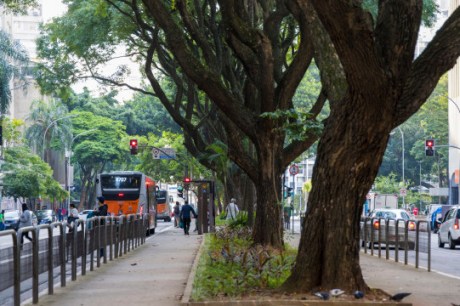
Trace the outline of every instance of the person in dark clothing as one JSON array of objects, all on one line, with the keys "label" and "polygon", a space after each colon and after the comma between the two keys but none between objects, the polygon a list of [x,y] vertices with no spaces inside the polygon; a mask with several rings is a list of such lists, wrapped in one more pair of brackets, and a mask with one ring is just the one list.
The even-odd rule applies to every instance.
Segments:
[{"label": "person in dark clothing", "polygon": [[194,210],[192,206],[189,205],[187,201],[186,201],[184,205],[182,206],[180,214],[180,217],[184,224],[184,233],[185,235],[189,235],[189,232],[191,220],[191,212],[196,219],[197,217],[197,215]]},{"label": "person in dark clothing", "polygon": [[105,199],[105,198],[101,196],[97,198],[99,203],[99,205],[98,210],[94,211],[94,216],[107,216],[108,214],[108,205],[104,203]]},{"label": "person in dark clothing", "polygon": [[176,203],[176,205],[174,207],[174,224],[176,228],[179,227],[180,218],[180,214],[181,208],[180,204],[177,200]]}]

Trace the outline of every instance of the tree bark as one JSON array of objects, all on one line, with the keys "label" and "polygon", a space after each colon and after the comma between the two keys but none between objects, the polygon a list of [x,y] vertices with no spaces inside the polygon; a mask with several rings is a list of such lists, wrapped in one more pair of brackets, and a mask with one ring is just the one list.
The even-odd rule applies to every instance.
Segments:
[{"label": "tree bark", "polygon": [[313,187],[310,194],[307,214],[295,266],[283,288],[293,291],[309,291],[313,289],[328,290],[336,287],[347,290],[368,290],[359,265],[359,222],[365,197],[377,174],[391,130],[415,113],[424,102],[441,76],[454,64],[460,53],[460,40],[457,33],[460,28],[460,9],[456,10],[434,38],[435,44],[430,44],[420,57],[413,61],[413,54],[421,13],[422,1],[381,1],[375,30],[367,13],[348,0],[311,0],[326,30],[330,36],[344,69],[348,85],[347,93],[342,100],[331,104],[331,113],[318,146],[317,156],[313,176]]}]

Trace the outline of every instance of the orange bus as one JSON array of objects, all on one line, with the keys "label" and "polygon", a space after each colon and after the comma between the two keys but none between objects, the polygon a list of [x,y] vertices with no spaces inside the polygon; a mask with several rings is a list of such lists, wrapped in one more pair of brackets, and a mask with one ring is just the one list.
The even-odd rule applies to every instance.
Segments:
[{"label": "orange bus", "polygon": [[153,179],[138,171],[114,171],[116,172],[104,173],[99,174],[96,183],[97,196],[103,196],[108,207],[108,212],[113,216],[135,214],[148,214],[149,222],[149,229],[147,234],[154,234],[156,226],[156,214],[155,183]]}]

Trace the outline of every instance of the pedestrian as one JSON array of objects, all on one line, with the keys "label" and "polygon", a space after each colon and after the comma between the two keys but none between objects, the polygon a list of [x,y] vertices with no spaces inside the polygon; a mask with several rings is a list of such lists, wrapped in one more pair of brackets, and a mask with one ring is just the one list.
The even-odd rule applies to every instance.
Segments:
[{"label": "pedestrian", "polygon": [[179,227],[180,219],[181,206],[179,202],[177,200],[173,210],[174,214],[174,224],[176,228]]},{"label": "pedestrian", "polygon": [[180,217],[183,222],[184,226],[184,235],[189,235],[189,232],[191,220],[191,212],[196,219],[197,217],[197,215],[194,210],[193,207],[188,204],[188,201],[185,201],[185,204],[182,206],[180,214]]},{"label": "pedestrian", "polygon": [[4,215],[5,211],[3,210],[1,210],[0,215],[0,231],[4,230],[5,229],[4,220]]},{"label": "pedestrian", "polygon": [[239,209],[236,203],[236,199],[234,198],[233,197],[228,205],[227,204],[226,213],[227,217],[225,218],[228,220],[235,220],[239,212]]},{"label": "pedestrian", "polygon": [[61,222],[62,220],[62,210],[61,208],[57,208],[57,216],[59,221]]},{"label": "pedestrian", "polygon": [[99,203],[98,209],[94,211],[94,216],[107,216],[108,214],[108,206],[109,205],[105,204],[105,198],[102,196],[101,196],[97,198],[98,200],[98,205]]},{"label": "pedestrian", "polygon": [[[32,226],[32,218],[31,213],[26,203],[22,203],[22,209],[23,211],[19,219],[18,229],[27,227]],[[28,230],[27,232],[22,232],[21,239],[21,248],[25,237],[30,241],[32,242],[32,238],[28,236],[30,235],[29,234]]]},{"label": "pedestrian", "polygon": [[67,210],[64,208],[62,208],[61,211],[61,219],[64,220],[66,219],[67,215]]},{"label": "pedestrian", "polygon": [[69,228],[69,232],[71,232],[73,230],[74,226],[75,225],[71,223],[75,223],[79,218],[79,213],[75,205],[74,203],[70,204],[69,215],[67,220]]},{"label": "pedestrian", "polygon": [[288,206],[284,206],[283,210],[284,228],[289,230],[290,228],[290,220],[291,212],[290,214],[291,208]]}]

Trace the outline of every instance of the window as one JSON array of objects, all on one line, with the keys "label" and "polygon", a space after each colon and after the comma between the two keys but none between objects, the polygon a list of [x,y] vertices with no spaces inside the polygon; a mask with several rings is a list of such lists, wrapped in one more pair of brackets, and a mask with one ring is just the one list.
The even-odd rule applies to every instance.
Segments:
[{"label": "window", "polygon": [[111,175],[107,175],[105,176],[101,176],[101,185],[102,189],[139,189],[140,187],[140,176],[123,176]]}]

